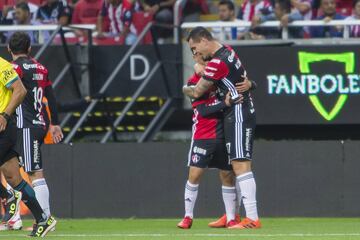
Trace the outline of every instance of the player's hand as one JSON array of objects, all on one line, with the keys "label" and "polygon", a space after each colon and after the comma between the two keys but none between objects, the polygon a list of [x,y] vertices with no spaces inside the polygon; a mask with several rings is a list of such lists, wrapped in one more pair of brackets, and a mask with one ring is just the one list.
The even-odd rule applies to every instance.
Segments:
[{"label": "player's hand", "polygon": [[244,102],[243,101],[243,96],[241,94],[238,96],[240,97],[235,100],[232,99],[230,92],[229,92],[226,94],[225,101],[226,106],[230,107],[230,106]]},{"label": "player's hand", "polygon": [[245,76],[242,76],[246,79],[244,81],[240,83],[236,83],[236,90],[239,92],[237,93],[242,93],[247,91],[251,88],[252,84],[250,80]]},{"label": "player's hand", "polygon": [[58,125],[50,125],[49,130],[53,138],[54,143],[56,143],[56,144],[60,142],[63,138],[64,137],[60,126]]},{"label": "player's hand", "polygon": [[194,66],[194,70],[196,74],[202,76],[204,71],[205,71],[205,66],[198,63],[197,62]]},{"label": "player's hand", "polygon": [[0,132],[3,132],[6,128],[7,124],[7,120],[1,115],[0,116]]}]

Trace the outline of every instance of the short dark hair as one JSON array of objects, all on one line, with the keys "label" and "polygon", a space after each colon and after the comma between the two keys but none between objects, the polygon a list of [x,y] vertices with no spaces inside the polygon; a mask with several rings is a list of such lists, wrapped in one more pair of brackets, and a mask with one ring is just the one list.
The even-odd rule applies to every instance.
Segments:
[{"label": "short dark hair", "polygon": [[31,41],[29,36],[27,33],[23,32],[15,32],[10,38],[8,44],[10,49],[13,54],[27,54],[29,49],[31,45]]},{"label": "short dark hair", "polygon": [[360,0],[354,0],[353,3],[353,9],[355,7],[358,2],[360,2]]},{"label": "short dark hair", "polygon": [[230,0],[222,0],[219,2],[219,6],[221,5],[225,5],[229,8],[228,9],[233,11],[235,10],[235,6],[233,2]]},{"label": "short dark hair", "polygon": [[202,39],[200,38],[204,38],[210,41],[214,40],[213,39],[213,36],[211,34],[206,28],[202,27],[197,27],[193,29],[192,29],[187,38],[188,43],[190,40],[191,39],[196,42],[198,42]]},{"label": "short dark hair", "polygon": [[16,8],[18,8],[28,12],[30,12],[30,9],[27,3],[23,2],[19,2],[21,3],[16,4]]},{"label": "short dark hair", "polygon": [[275,0],[275,3],[280,4],[278,5],[282,8],[281,9],[285,10],[285,12],[289,13],[291,10],[291,2],[288,0]]}]

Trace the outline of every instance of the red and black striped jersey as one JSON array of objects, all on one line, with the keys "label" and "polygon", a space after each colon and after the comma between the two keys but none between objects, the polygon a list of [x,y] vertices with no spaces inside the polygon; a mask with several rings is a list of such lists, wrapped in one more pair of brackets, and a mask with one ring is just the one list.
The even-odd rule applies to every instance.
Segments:
[{"label": "red and black striped jersey", "polygon": [[43,103],[43,98],[45,91],[45,87],[51,86],[51,82],[48,78],[48,70],[41,64],[34,59],[30,57],[21,57],[12,62],[14,68],[18,74],[21,79],[23,84],[27,91],[24,101],[20,104],[16,110],[17,118],[17,124],[18,128],[46,128],[49,124],[49,120],[47,116],[45,111],[45,107]]},{"label": "red and black striped jersey", "polygon": [[[194,140],[203,139],[220,139],[224,138],[223,127],[223,122],[222,109],[227,108],[224,102],[220,102],[216,92],[216,88],[213,88],[198,99],[192,99],[193,116],[193,120],[192,137]],[[188,79],[188,85],[195,85],[200,80],[201,76],[200,76],[195,73]]]},{"label": "red and black striped jersey", "polygon": [[[232,48],[227,46],[223,46],[215,53],[213,57],[206,66],[205,69],[203,79],[214,82],[220,92],[220,96],[226,96],[227,92],[231,92],[232,99],[236,99],[239,98],[239,94],[236,89],[235,84],[245,81],[245,77],[247,76],[247,73],[239,58],[235,52]],[[244,98],[243,103],[244,104],[253,106],[251,97],[249,91],[242,93]]]}]

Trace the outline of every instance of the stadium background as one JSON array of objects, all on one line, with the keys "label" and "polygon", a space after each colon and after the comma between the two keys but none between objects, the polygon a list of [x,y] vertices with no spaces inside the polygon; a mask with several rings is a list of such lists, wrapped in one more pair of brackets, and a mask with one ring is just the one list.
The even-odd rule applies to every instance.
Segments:
[{"label": "stadium background", "polygon": [[[181,87],[191,73],[193,63],[186,42],[141,44],[129,53],[131,46],[79,42],[69,37],[65,46],[58,34],[51,45],[47,47],[39,59],[49,68],[51,79],[58,80],[55,88],[58,100],[62,106],[81,101],[81,105],[62,112],[63,128],[67,137],[81,117],[89,103],[83,103],[83,97],[88,96],[100,101],[69,140],[64,144],[43,146],[44,166],[51,193],[52,213],[61,218],[179,218],[183,211],[183,188],[187,173],[186,163],[190,137],[192,111],[181,93]],[[229,41],[238,53],[248,72],[250,78],[256,81],[259,87],[254,93],[258,120],[254,160],[254,171],[256,176],[260,217],[358,217],[360,212],[358,184],[360,180],[358,172],[360,165],[359,161],[360,115],[358,109],[359,98],[358,94],[350,94],[334,118],[327,121],[313,105],[306,94],[270,95],[267,75],[300,75],[298,52],[325,54],[354,53],[355,67],[353,74],[359,74],[359,62],[360,46],[356,40],[330,40],[314,41],[310,39],[305,42],[288,40],[251,42]],[[197,217],[212,217],[221,215],[223,211],[220,185],[216,171],[210,171],[202,181],[196,211]],[[343,64],[328,62],[312,64],[312,73],[319,76],[330,74],[346,75]],[[319,94],[319,98],[327,112],[331,112],[340,94]],[[126,61],[120,70],[115,75],[108,89],[100,94],[102,88],[124,56]],[[134,98],[133,94],[148,80],[150,80],[125,114],[121,113]],[[1,56],[10,59],[4,44],[0,49]],[[108,130],[112,130],[104,145],[100,143]],[[161,64],[152,77],[146,79],[157,65],[158,60]],[[144,134],[151,123],[156,124],[144,139]],[[116,118],[123,116],[121,123],[111,127]],[[37,45],[33,49],[34,55],[44,45]],[[172,99],[169,107],[164,109],[168,99]]]}]

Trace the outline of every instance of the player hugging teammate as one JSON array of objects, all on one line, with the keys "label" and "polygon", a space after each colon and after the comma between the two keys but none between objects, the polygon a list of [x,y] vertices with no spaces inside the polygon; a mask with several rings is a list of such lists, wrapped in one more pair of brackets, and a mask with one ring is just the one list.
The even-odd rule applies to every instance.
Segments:
[{"label": "player hugging teammate", "polygon": [[[192,95],[192,106],[194,111],[193,118],[193,132],[192,141],[188,158],[189,174],[188,180],[185,187],[185,217],[178,225],[179,228],[187,229],[191,228],[193,220],[193,211],[197,196],[200,179],[206,168],[218,168],[221,182],[222,182],[222,193],[226,214],[216,221],[209,223],[209,227],[234,227],[240,224],[239,207],[241,202],[241,198],[237,198],[234,176],[230,162],[227,156],[227,152],[224,131],[224,112],[229,111],[233,106],[241,104],[244,99],[239,93],[235,99],[234,94],[226,91],[217,91],[216,86],[211,86],[204,91],[202,96],[195,98]],[[188,81],[187,87],[196,87],[201,78],[209,74],[209,70],[215,69],[208,66],[209,62],[203,61],[212,59],[206,58],[199,51],[192,51],[195,62],[195,73]],[[249,89],[255,89],[256,85],[255,82],[250,81],[246,78],[239,76],[240,81],[235,84],[237,92],[247,94]]]}]

